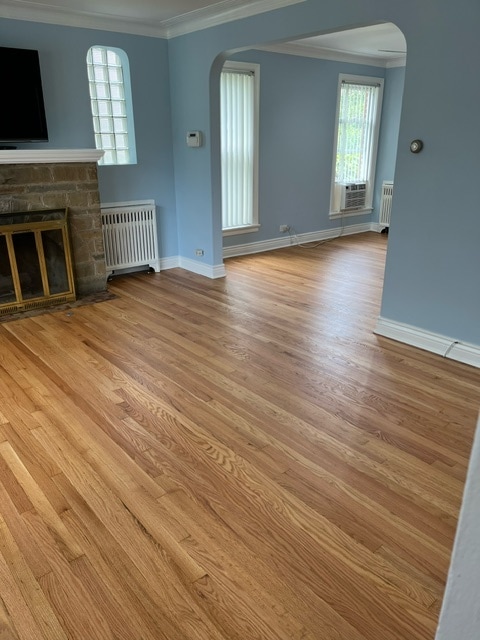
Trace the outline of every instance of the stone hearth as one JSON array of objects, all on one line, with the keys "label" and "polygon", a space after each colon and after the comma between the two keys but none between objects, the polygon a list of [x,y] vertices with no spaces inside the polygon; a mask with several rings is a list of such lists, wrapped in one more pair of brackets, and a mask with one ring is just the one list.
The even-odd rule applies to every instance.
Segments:
[{"label": "stone hearth", "polygon": [[103,152],[84,150],[16,150],[0,151],[0,215],[15,212],[62,208],[68,208],[69,229],[73,256],[75,287],[78,297],[105,291],[107,281],[103,243],[97,172],[97,162]]}]

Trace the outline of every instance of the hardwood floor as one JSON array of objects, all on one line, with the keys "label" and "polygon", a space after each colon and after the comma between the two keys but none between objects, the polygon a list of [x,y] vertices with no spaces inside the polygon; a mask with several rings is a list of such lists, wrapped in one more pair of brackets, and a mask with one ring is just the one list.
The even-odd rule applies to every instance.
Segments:
[{"label": "hardwood floor", "polygon": [[379,311],[387,238],[376,233],[341,238],[314,248],[293,248],[226,261],[227,278],[213,281],[176,268],[156,275],[131,275],[111,282],[114,300],[0,324],[0,636],[1,640],[428,640],[434,638],[480,398],[478,370],[374,335],[373,330]]}]

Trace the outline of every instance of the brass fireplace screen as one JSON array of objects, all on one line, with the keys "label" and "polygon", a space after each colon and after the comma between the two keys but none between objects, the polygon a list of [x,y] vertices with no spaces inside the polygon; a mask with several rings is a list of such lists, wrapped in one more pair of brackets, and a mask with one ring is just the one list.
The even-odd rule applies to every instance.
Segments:
[{"label": "brass fireplace screen", "polygon": [[49,306],[75,300],[75,295],[71,253],[67,223],[68,209],[54,209],[50,210],[0,214],[0,316],[6,314]]}]

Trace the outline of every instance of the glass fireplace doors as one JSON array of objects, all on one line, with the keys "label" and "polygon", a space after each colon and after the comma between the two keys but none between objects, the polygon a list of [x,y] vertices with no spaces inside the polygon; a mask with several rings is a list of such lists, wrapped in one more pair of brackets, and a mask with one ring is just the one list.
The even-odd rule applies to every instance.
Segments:
[{"label": "glass fireplace doors", "polygon": [[47,210],[4,214],[0,215],[0,315],[58,304],[75,300],[75,294],[71,253],[67,223],[67,209]]}]

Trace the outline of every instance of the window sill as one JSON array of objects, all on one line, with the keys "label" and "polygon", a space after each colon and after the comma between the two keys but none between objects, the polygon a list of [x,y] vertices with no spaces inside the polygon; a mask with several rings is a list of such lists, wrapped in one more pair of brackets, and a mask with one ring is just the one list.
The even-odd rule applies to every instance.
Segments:
[{"label": "window sill", "polygon": [[105,167],[115,166],[116,167],[137,165],[138,164],[136,160],[132,160],[134,161],[125,162],[119,163],[121,162],[98,162],[98,166]]},{"label": "window sill", "polygon": [[373,208],[363,208],[365,209],[360,209],[352,211],[331,211],[329,214],[329,218],[332,219],[351,217],[354,217],[362,215],[368,215],[373,212]]},{"label": "window sill", "polygon": [[222,232],[223,236],[239,235],[242,234],[254,232],[259,230],[261,225],[259,224],[253,224],[253,225],[224,229]]}]

